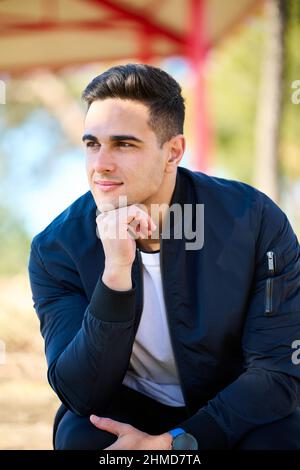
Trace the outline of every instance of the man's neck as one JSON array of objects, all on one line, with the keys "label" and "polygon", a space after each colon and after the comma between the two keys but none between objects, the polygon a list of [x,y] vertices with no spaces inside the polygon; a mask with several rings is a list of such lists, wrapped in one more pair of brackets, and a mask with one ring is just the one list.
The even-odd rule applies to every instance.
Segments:
[{"label": "man's neck", "polygon": [[137,240],[137,247],[146,252],[152,252],[159,251],[160,249],[160,242],[159,240],[155,240],[147,239],[149,240],[142,239],[141,240]]},{"label": "man's neck", "polygon": [[[167,174],[161,186],[161,190],[153,197],[149,200],[143,203],[147,208],[149,214],[158,228],[152,236],[151,238],[145,239],[141,239],[137,240],[137,246],[144,251],[156,251],[160,249],[160,236],[162,229],[164,225],[175,187],[176,181],[176,173],[174,174]],[[162,206],[162,210],[157,213],[157,211],[151,211],[151,205]]]}]

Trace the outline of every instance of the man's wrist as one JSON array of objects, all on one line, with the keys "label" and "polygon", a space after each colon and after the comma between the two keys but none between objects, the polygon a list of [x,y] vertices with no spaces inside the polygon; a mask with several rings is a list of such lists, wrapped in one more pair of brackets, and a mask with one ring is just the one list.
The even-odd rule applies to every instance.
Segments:
[{"label": "man's wrist", "polygon": [[167,433],[162,434],[159,436],[161,444],[163,445],[162,450],[171,450],[172,448],[173,437],[172,436],[169,432],[165,432]]},{"label": "man's wrist", "polygon": [[110,288],[114,290],[123,291],[127,291],[132,289],[132,285],[131,274],[132,265],[120,266],[109,266],[105,265],[104,271],[102,276],[102,280],[105,285]]},{"label": "man's wrist", "polygon": [[173,429],[168,431],[168,432],[172,438],[171,447],[172,450],[197,450],[198,448],[198,443],[195,437],[191,434],[186,432],[183,428],[179,427]]}]

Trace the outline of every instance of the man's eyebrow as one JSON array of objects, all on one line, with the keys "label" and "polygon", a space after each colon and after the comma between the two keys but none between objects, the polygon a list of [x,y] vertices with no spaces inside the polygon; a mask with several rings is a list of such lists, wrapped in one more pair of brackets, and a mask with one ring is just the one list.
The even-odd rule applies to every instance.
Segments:
[{"label": "man's eyebrow", "polygon": [[113,135],[109,137],[109,140],[114,141],[124,141],[128,140],[133,141],[140,143],[145,143],[142,140],[132,135]]},{"label": "man's eyebrow", "polygon": [[[134,141],[138,143],[144,143],[142,140],[132,135],[111,135],[110,137],[109,135],[109,140],[113,142],[124,141],[128,141],[126,140],[133,141]],[[91,134],[84,134],[82,138],[82,140],[83,142],[87,140],[94,141],[92,142],[99,143],[98,138]]]},{"label": "man's eyebrow", "polygon": [[98,139],[94,136],[91,134],[84,134],[82,138],[82,140],[83,142],[87,140],[94,141],[92,142],[99,143]]}]

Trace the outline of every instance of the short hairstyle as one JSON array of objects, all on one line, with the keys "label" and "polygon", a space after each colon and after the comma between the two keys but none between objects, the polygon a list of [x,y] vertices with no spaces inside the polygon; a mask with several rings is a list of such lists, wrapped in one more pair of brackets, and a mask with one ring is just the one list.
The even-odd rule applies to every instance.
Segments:
[{"label": "short hairstyle", "polygon": [[103,73],[95,77],[87,86],[83,92],[82,97],[87,104],[89,110],[91,103],[97,100],[103,100],[107,98],[116,98],[133,100],[141,102],[149,108],[149,127],[154,131],[161,146],[174,136],[183,133],[185,110],[184,100],[181,94],[181,88],[177,81],[166,72],[159,68],[144,64],[134,64],[130,63],[125,65],[120,65],[112,67]]}]

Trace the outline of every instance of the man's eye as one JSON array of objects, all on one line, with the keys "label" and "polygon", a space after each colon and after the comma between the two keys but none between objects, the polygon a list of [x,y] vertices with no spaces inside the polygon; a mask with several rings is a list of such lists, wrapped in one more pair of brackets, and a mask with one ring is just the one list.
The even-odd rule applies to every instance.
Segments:
[{"label": "man's eye", "polygon": [[119,142],[118,145],[122,147],[134,147],[133,145],[127,142]]},{"label": "man's eye", "polygon": [[94,142],[87,142],[86,146],[90,148],[98,148],[99,146],[99,144],[97,144]]}]

